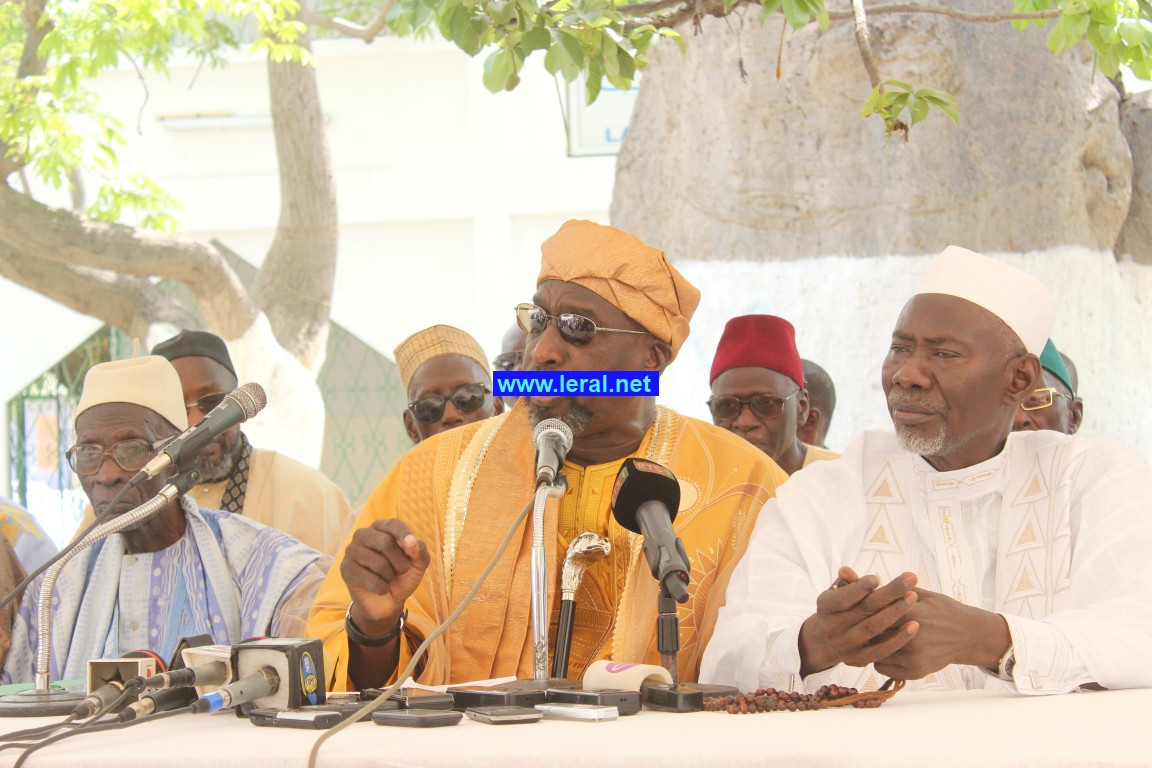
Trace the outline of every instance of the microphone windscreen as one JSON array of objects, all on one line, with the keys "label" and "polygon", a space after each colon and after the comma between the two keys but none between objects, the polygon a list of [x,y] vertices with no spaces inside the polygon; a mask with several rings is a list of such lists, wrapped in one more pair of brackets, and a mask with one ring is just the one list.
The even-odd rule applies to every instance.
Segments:
[{"label": "microphone windscreen", "polygon": [[559,419],[551,418],[542,421],[537,424],[533,431],[533,444],[538,446],[541,436],[548,431],[554,431],[559,432],[565,453],[570,450],[573,442],[573,434],[571,429],[568,424]]},{"label": "microphone windscreen", "polygon": [[260,384],[253,382],[242,385],[234,390],[226,396],[236,402],[241,408],[245,416],[245,420],[250,419],[262,410],[267,404],[267,397],[264,389]]},{"label": "microphone windscreen", "polygon": [[617,476],[612,493],[612,513],[618,524],[634,533],[642,533],[636,517],[639,506],[651,501],[659,501],[668,508],[671,521],[675,520],[680,501],[680,487],[675,475],[663,466],[647,460],[630,458],[625,460]]}]

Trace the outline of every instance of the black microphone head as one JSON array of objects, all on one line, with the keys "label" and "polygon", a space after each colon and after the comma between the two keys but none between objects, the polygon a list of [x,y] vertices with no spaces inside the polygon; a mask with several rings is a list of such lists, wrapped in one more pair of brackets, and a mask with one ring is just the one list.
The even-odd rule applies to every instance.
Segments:
[{"label": "black microphone head", "polygon": [[625,460],[617,476],[612,493],[612,513],[618,524],[634,533],[642,533],[636,517],[639,506],[651,501],[659,501],[668,508],[671,520],[675,521],[680,501],[680,487],[675,475],[663,466],[647,460],[630,458]]},{"label": "black microphone head", "polygon": [[554,432],[559,434],[564,453],[571,449],[573,441],[573,433],[569,425],[559,419],[553,418],[542,420],[537,424],[533,431],[533,441],[534,445],[539,446],[541,439],[546,432]]},{"label": "black microphone head", "polygon": [[234,401],[240,406],[244,414],[244,420],[250,419],[262,410],[267,404],[267,396],[262,386],[255,382],[251,382],[240,386],[225,397]]}]

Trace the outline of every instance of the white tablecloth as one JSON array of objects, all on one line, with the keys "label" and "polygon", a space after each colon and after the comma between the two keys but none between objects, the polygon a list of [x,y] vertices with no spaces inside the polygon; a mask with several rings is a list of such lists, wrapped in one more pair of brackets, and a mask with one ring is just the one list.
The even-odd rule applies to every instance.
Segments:
[{"label": "white tablecloth", "polygon": [[[492,726],[464,719],[458,727],[425,729],[386,727],[358,722],[323,745],[318,765],[330,768],[361,766],[406,766],[492,768],[575,766],[582,768],[731,768],[744,765],[797,766],[939,767],[1152,765],[1152,690],[1095,692],[1047,697],[1027,697],[1000,692],[902,693],[877,710],[844,709],[734,716],[723,713],[670,714],[650,711],[608,722],[547,721],[531,724]],[[256,727],[229,714],[183,715],[123,731],[76,736],[31,755],[28,767],[64,766],[89,768],[143,766],[286,768],[306,765],[308,753],[320,731]],[[0,729],[7,733],[50,721],[42,719],[5,718]],[[17,751],[0,750],[0,766],[13,764]]]}]

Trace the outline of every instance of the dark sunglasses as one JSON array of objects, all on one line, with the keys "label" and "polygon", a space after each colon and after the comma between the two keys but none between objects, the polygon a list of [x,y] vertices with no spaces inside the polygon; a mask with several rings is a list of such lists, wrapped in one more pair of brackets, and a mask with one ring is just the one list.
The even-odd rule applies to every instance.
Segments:
[{"label": "dark sunglasses", "polygon": [[495,358],[492,363],[495,370],[506,371],[510,371],[516,369],[523,359],[523,351],[503,353]]},{"label": "dark sunglasses", "polygon": [[446,396],[442,395],[434,395],[409,403],[408,407],[417,421],[423,423],[434,423],[442,417],[447,401],[451,400],[457,410],[462,413],[470,413],[482,407],[490,390],[485,384],[465,384]]},{"label": "dark sunglasses", "polygon": [[523,303],[516,306],[515,311],[518,325],[531,336],[543,333],[551,320],[555,320],[561,337],[567,343],[579,346],[589,343],[597,332],[605,332],[639,334],[649,334],[649,332],[599,327],[590,319],[577,314],[565,313],[558,316],[549,315],[545,310],[532,304]]},{"label": "dark sunglasses", "polygon": [[785,398],[764,394],[756,395],[748,400],[743,400],[733,397],[713,397],[706,402],[715,421],[732,421],[738,418],[743,407],[747,405],[755,416],[762,419],[776,419],[782,414],[784,403],[800,391],[796,390]]},{"label": "dark sunglasses", "polygon": [[197,408],[202,414],[207,414],[219,406],[226,397],[226,393],[222,392],[203,396],[191,404],[186,403],[186,411],[190,414],[193,407]]},{"label": "dark sunglasses", "polygon": [[77,444],[68,449],[66,454],[70,467],[79,476],[93,475],[99,472],[107,456],[111,456],[118,466],[125,471],[134,472],[143,468],[154,455],[155,450],[169,442],[172,438],[166,438],[151,444],[143,439],[130,439],[119,442],[108,448],[94,444]]}]

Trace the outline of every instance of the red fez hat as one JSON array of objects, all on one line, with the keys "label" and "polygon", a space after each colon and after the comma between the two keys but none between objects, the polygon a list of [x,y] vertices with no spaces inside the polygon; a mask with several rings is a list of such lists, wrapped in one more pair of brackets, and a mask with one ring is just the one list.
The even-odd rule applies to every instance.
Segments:
[{"label": "red fez hat", "polygon": [[729,369],[743,367],[760,367],[776,371],[789,377],[803,388],[804,380],[802,365],[795,341],[795,333],[793,325],[785,319],[770,315],[749,315],[733,318],[727,323],[718,346],[710,374],[710,382]]}]

